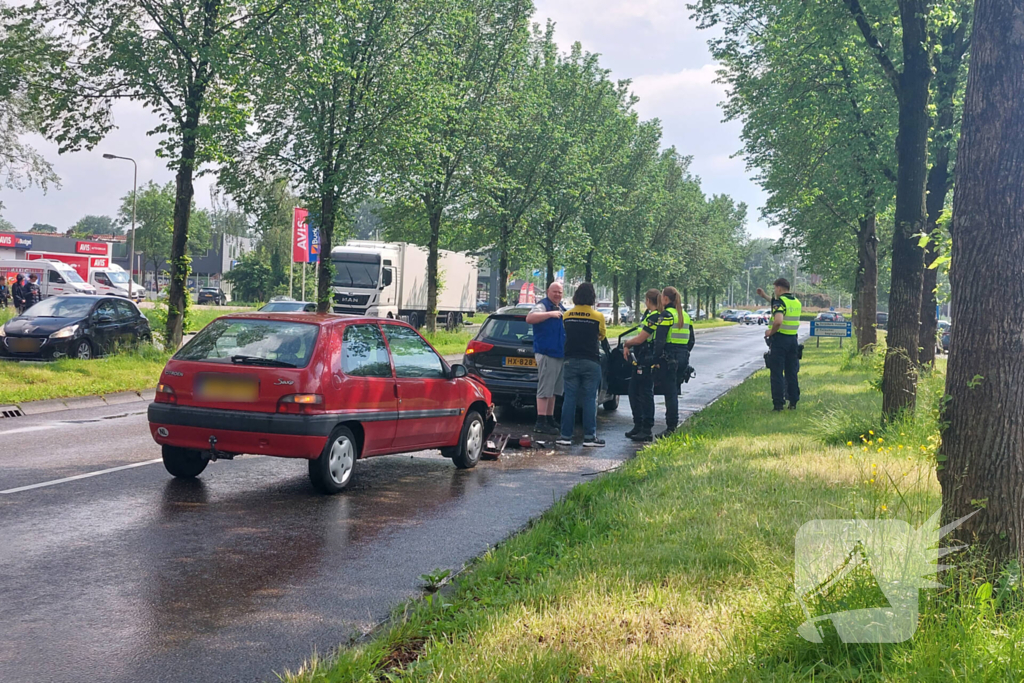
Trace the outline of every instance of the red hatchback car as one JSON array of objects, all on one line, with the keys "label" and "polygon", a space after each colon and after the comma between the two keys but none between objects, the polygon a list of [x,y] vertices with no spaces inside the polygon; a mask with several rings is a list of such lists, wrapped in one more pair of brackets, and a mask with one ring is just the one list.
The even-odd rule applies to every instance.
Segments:
[{"label": "red hatchback car", "polygon": [[397,321],[298,313],[228,315],[213,321],[173,356],[163,371],[148,417],[153,438],[161,445],[165,467],[174,477],[193,478],[202,472],[210,460],[229,459],[242,453],[308,459],[311,483],[322,493],[337,493],[349,484],[357,458],[437,448],[459,468],[471,468],[477,464],[485,440],[494,426],[492,402],[487,387],[467,376],[465,366],[448,364],[411,326]]}]

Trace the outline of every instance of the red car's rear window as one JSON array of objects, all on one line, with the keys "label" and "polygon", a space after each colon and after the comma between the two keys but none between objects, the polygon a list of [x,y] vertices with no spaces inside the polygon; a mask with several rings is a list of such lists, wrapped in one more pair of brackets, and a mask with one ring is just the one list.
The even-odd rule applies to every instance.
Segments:
[{"label": "red car's rear window", "polygon": [[258,365],[260,360],[302,368],[308,365],[312,357],[318,336],[319,326],[314,324],[273,320],[223,318],[214,321],[207,326],[174,355],[174,360],[231,363],[245,358]]}]

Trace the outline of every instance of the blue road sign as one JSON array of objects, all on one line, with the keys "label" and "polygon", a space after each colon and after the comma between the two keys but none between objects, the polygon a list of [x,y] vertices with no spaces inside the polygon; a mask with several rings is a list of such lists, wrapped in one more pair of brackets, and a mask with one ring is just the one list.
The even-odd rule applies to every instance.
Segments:
[{"label": "blue road sign", "polygon": [[852,338],[852,322],[848,321],[842,321],[836,322],[811,320],[811,337],[818,337],[847,338]]}]

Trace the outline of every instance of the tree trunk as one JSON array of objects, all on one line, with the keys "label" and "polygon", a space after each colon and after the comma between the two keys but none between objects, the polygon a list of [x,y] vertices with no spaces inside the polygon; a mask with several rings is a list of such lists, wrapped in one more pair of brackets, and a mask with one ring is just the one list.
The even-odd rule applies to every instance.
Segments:
[{"label": "tree trunk", "polygon": [[585,272],[585,281],[592,283],[593,281],[593,262],[595,251],[593,248],[588,253],[586,261]]},{"label": "tree trunk", "polygon": [[166,323],[165,335],[169,349],[175,349],[181,344],[184,320],[188,305],[187,282],[190,270],[190,260],[187,254],[188,231],[193,193],[193,175],[196,151],[196,134],[198,126],[198,105],[194,108],[195,114],[195,126],[186,130],[183,141],[180,164],[176,177],[176,192],[174,210],[170,265],[170,280],[168,292],[168,311]]},{"label": "tree trunk", "polygon": [[508,293],[507,288],[508,280],[509,258],[509,244],[512,230],[508,222],[502,222],[499,228],[499,250],[498,283],[498,300],[499,306],[504,306],[508,305]]},{"label": "tree trunk", "polygon": [[855,318],[857,329],[856,333],[859,351],[863,352],[877,343],[876,315],[877,311],[877,251],[876,216],[872,214],[859,221],[858,242],[858,262],[857,287],[855,292],[856,304]]},{"label": "tree trunk", "polygon": [[612,286],[613,290],[613,324],[618,326],[619,322],[619,275],[614,273]]},{"label": "tree trunk", "polygon": [[320,202],[321,256],[317,268],[319,274],[317,288],[317,311],[321,314],[331,312],[333,300],[332,284],[333,278],[333,265],[330,255],[333,246],[334,232],[336,221],[336,199],[333,191],[329,190],[322,193]]},{"label": "tree trunk", "polygon": [[634,320],[638,322],[640,320],[642,313],[643,296],[641,292],[642,284],[642,275],[639,269],[635,272],[634,293]]},{"label": "tree trunk", "polygon": [[924,230],[926,221],[925,196],[927,172],[927,146],[930,124],[928,110],[930,82],[932,77],[931,62],[927,49],[928,37],[926,28],[928,0],[904,0],[900,5],[904,66],[900,75],[899,120],[897,142],[897,176],[895,226],[892,243],[892,269],[886,355],[883,372],[883,419],[891,419],[901,412],[915,407],[923,264],[923,255],[918,236]]},{"label": "tree trunk", "polygon": [[546,286],[554,282],[555,277],[554,264],[554,238],[551,230],[549,230],[546,248],[547,260],[546,267],[547,269]]},{"label": "tree trunk", "polygon": [[934,365],[937,327],[937,298],[936,291],[938,276],[937,270],[928,267],[940,256],[938,222],[941,217],[951,185],[950,171],[951,151],[950,147],[955,125],[955,97],[964,49],[964,38],[968,21],[966,17],[961,19],[961,26],[947,28],[941,37],[942,49],[937,61],[935,84],[937,114],[931,137],[934,150],[932,164],[928,174],[926,206],[927,214],[927,232],[930,237],[924,256],[925,269],[923,275],[919,365]]},{"label": "tree trunk", "polygon": [[700,319],[701,313],[701,299],[700,290],[697,290],[696,295],[697,318]]},{"label": "tree trunk", "polygon": [[688,289],[684,287],[682,291],[683,304],[684,308],[689,309],[689,294]]},{"label": "tree trunk", "polygon": [[426,329],[430,333],[436,332],[437,312],[439,240],[442,217],[441,207],[428,203],[430,236],[428,244],[427,281],[428,290],[427,295]]},{"label": "tree trunk", "polygon": [[977,0],[970,71],[966,90],[958,160],[952,230],[954,261],[951,274],[953,328],[946,391],[950,398],[943,415],[948,425],[943,435],[939,479],[942,488],[944,519],[951,520],[982,510],[964,524],[958,536],[988,550],[993,565],[1009,560],[1024,561],[1024,507],[1020,493],[1024,488],[1024,422],[1020,417],[1024,412],[1024,317],[1005,313],[1024,304],[1024,187],[1019,180],[1024,176],[1024,0]]}]

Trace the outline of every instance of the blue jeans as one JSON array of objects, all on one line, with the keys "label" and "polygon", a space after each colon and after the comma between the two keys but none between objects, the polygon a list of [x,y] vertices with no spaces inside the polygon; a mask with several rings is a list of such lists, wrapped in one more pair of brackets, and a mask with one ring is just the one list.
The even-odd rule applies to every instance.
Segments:
[{"label": "blue jeans", "polygon": [[591,360],[575,358],[566,358],[564,368],[564,393],[561,417],[561,439],[571,439],[574,431],[576,406],[582,406],[584,434],[585,439],[596,438],[597,397],[602,378],[601,367],[599,363]]}]

